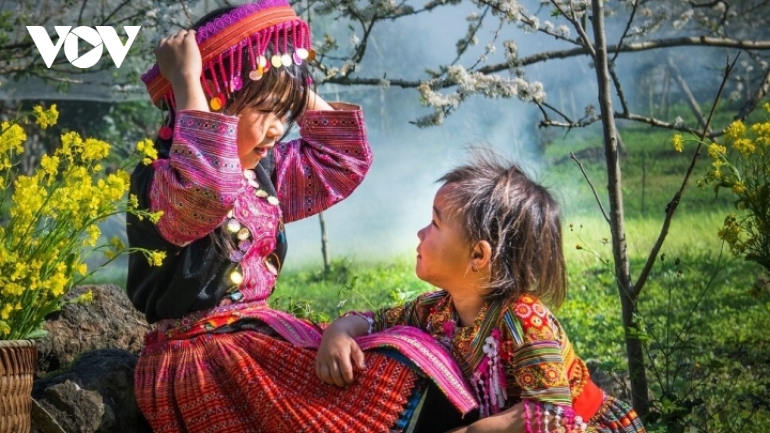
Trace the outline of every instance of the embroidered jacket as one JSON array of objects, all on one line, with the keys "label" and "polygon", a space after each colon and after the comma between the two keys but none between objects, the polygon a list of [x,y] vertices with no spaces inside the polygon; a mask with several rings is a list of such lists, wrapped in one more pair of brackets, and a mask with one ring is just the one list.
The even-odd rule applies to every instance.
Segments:
[{"label": "embroidered jacket", "polygon": [[[195,311],[204,312],[216,306],[225,295],[238,294],[232,299],[242,304],[264,303],[272,291],[283,259],[283,224],[316,214],[345,198],[360,184],[372,161],[361,108],[350,104],[334,103],[335,111],[307,111],[299,121],[300,139],[277,143],[268,164],[261,163],[254,171],[242,169],[237,151],[237,118],[215,113],[183,111],[176,114],[173,142],[167,157],[156,160],[151,166],[138,166],[132,176],[132,193],[138,196],[140,205],[153,211],[164,211],[158,224],[130,217],[127,221],[127,232],[130,246],[166,251],[167,258],[161,268],[150,268],[143,256],[135,254],[130,257],[127,291],[136,308],[143,312],[149,322],[185,317]],[[229,232],[229,236],[219,236],[223,230]]]},{"label": "embroidered jacket", "polygon": [[[587,420],[596,413],[605,396],[591,381],[586,365],[575,353],[559,322],[545,305],[532,295],[524,295],[509,304],[495,303],[483,307],[472,326],[456,327],[454,309],[449,294],[443,290],[421,295],[415,300],[394,308],[386,308],[372,313],[374,332],[402,325],[417,327],[429,333],[451,353],[462,369],[472,388],[476,389],[482,415],[493,414],[523,400],[536,401],[566,408],[574,407],[576,412]],[[502,363],[503,378],[487,370],[497,355]],[[495,395],[488,389],[497,385],[502,388],[503,404],[495,405]],[[582,392],[589,387],[590,393]]]}]

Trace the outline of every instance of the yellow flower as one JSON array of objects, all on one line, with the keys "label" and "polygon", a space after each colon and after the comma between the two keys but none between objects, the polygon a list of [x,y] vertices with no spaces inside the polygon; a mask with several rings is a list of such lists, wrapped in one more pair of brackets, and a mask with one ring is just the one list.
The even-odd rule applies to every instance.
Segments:
[{"label": "yellow flower", "polygon": [[680,153],[683,151],[683,139],[681,135],[676,133],[673,137],[673,146],[676,151]]},{"label": "yellow flower", "polygon": [[27,136],[23,129],[17,124],[12,124],[7,121],[0,123],[0,154],[5,154],[12,151],[18,154],[25,152],[22,143],[26,141]]},{"label": "yellow flower", "polygon": [[87,238],[84,242],[85,245],[95,246],[97,241],[101,234],[101,231],[97,225],[93,224],[86,228]]},{"label": "yellow flower", "polygon": [[4,320],[4,321],[9,319],[10,315],[13,311],[13,305],[11,304],[5,304],[0,312],[0,319]]},{"label": "yellow flower", "polygon": [[46,154],[42,156],[40,164],[41,168],[45,171],[45,173],[52,177],[56,176],[58,174],[58,170],[60,161],[58,156],[54,156],[52,157]]},{"label": "yellow flower", "polygon": [[734,141],[732,146],[736,151],[740,152],[743,156],[747,156],[753,153],[756,149],[756,147],[752,141],[749,139],[742,138],[744,139],[738,139]]},{"label": "yellow flower", "polygon": [[110,145],[104,141],[91,138],[87,138],[83,144],[82,158],[84,162],[98,161],[104,159],[109,155]]},{"label": "yellow flower", "polygon": [[109,244],[114,248],[119,251],[123,250],[127,247],[126,246],[123,242],[120,237],[116,236],[114,236],[109,240]]},{"label": "yellow flower", "polygon": [[52,104],[48,110],[44,110],[42,106],[36,105],[33,109],[33,115],[36,117],[35,122],[43,129],[56,124],[58,119],[59,113],[57,110],[56,104]]},{"label": "yellow flower", "polygon": [[716,143],[713,143],[708,146],[708,154],[711,158],[716,160],[726,155],[727,151],[725,147]]},{"label": "yellow flower", "polygon": [[[28,118],[44,129],[56,123],[59,114],[54,105],[47,109],[38,106],[17,119],[0,123],[0,187],[10,191],[5,197],[2,212],[4,216],[0,225],[0,281],[0,339],[25,339],[43,324],[45,314],[60,308],[63,296],[71,289],[74,280],[89,273],[89,268],[83,260],[94,249],[116,255],[130,251],[118,238],[102,242],[99,224],[112,215],[132,213],[138,216],[158,215],[139,208],[138,198],[127,196],[130,180],[129,173],[121,168],[106,174],[104,159],[109,156],[110,145],[102,140],[83,138],[73,131],[61,134],[61,144],[50,154],[44,155],[30,168],[31,174],[18,174],[19,155],[23,153],[27,136],[21,125],[29,125]],[[143,153],[134,152],[123,167],[134,166],[138,160],[154,155],[150,142],[142,143]],[[153,264],[160,265],[165,257],[165,253],[136,248],[137,252],[144,254]],[[92,295],[87,293],[77,298],[77,302],[89,300]]]},{"label": "yellow flower", "polygon": [[162,211],[157,211],[155,212],[150,214],[149,219],[155,224],[157,224],[159,220],[162,216],[164,212]]},{"label": "yellow flower", "polygon": [[154,147],[153,141],[149,139],[145,139],[138,142],[137,145],[137,150],[141,153],[146,156],[142,161],[144,165],[148,165],[152,163],[152,161],[157,159],[158,155],[157,151]]},{"label": "yellow flower", "polygon": [[725,131],[725,137],[730,140],[735,140],[741,137],[745,133],[746,129],[745,125],[739,120],[736,120],[727,127]]},{"label": "yellow flower", "polygon": [[744,185],[741,181],[738,181],[734,183],[732,187],[732,191],[737,195],[741,195],[746,189]]},{"label": "yellow flower", "polygon": [[161,266],[163,261],[164,260],[166,255],[165,252],[159,251],[151,251],[148,260],[151,266]]},{"label": "yellow flower", "polygon": [[11,329],[10,327],[6,321],[0,320],[0,336],[4,336],[3,337],[11,333]]},{"label": "yellow flower", "polygon": [[76,298],[71,301],[72,303],[77,304],[85,304],[93,302],[94,297],[92,292],[93,291],[89,290],[80,295]]},{"label": "yellow flower", "polygon": [[752,125],[751,129],[756,135],[756,142],[759,144],[763,144],[766,146],[770,145],[770,121],[765,123],[759,123]]}]

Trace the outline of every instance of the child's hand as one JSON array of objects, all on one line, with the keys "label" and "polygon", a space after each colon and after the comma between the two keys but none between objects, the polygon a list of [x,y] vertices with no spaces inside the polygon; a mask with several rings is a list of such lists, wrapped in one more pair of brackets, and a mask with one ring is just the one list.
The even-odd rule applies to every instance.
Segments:
[{"label": "child's hand", "polygon": [[176,110],[189,110],[208,111],[208,103],[200,81],[202,73],[202,57],[195,37],[196,33],[192,30],[181,30],[168,37],[162,38],[158,46],[155,50],[156,60],[161,73],[170,83],[172,87],[176,104]]},{"label": "child's hand", "polygon": [[326,383],[336,385],[342,387],[352,384],[354,380],[353,369],[353,365],[362,370],[365,369],[364,355],[357,343],[348,333],[343,330],[337,330],[332,324],[323,334],[322,341],[317,354],[315,365],[316,373],[320,380]]},{"label": "child's hand", "polygon": [[172,35],[161,39],[159,44],[155,51],[156,60],[161,73],[172,85],[193,82],[199,82],[202,72],[202,60],[199,48],[196,41],[196,34],[194,30],[185,30],[183,29]]}]

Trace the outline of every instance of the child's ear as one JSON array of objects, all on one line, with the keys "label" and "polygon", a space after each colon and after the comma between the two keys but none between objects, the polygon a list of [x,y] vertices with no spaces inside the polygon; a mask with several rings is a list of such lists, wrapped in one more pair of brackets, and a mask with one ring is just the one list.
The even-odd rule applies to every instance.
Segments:
[{"label": "child's ear", "polygon": [[471,260],[471,266],[474,271],[477,270],[483,269],[490,264],[492,252],[490,242],[482,240],[475,244],[472,251]]}]

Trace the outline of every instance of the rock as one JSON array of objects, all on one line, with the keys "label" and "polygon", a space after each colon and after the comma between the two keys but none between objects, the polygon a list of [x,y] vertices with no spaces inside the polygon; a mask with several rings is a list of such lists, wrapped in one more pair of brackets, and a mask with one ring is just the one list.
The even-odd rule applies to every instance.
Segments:
[{"label": "rock", "polygon": [[123,289],[115,284],[78,286],[65,296],[64,301],[68,302],[89,291],[93,292],[93,301],[85,303],[66,303],[61,310],[50,315],[46,319],[45,329],[49,332],[47,336],[37,342],[38,354],[37,376],[41,377],[47,373],[58,369],[69,364],[80,354],[90,350],[109,348],[118,348],[137,354],[141,348],[143,337],[149,327],[142,314],[133,307]]},{"label": "rock", "polygon": [[58,423],[67,433],[153,433],[141,414],[136,404],[133,386],[133,372],[138,358],[136,354],[120,349],[102,349],[83,353],[70,367],[34,382],[32,395],[40,404]]},{"label": "rock", "polygon": [[31,433],[67,433],[50,413],[36,400],[32,399],[31,417],[32,425]]},{"label": "rock", "polygon": [[58,423],[66,432],[95,433],[99,427],[105,411],[101,396],[97,392],[83,389],[74,382],[68,380],[62,383],[54,385],[44,389],[41,395],[37,396],[38,402]]},{"label": "rock", "polygon": [[[32,419],[34,433],[151,433],[151,429],[139,411],[135,401],[133,386],[133,374],[145,333],[150,328],[142,314],[134,309],[124,291],[117,285],[90,285],[77,287],[64,297],[66,303],[61,310],[48,316],[45,325],[48,335],[37,342],[38,353],[37,378],[34,383],[32,395],[38,405]],[[74,302],[80,295],[92,291],[93,302]]]}]

